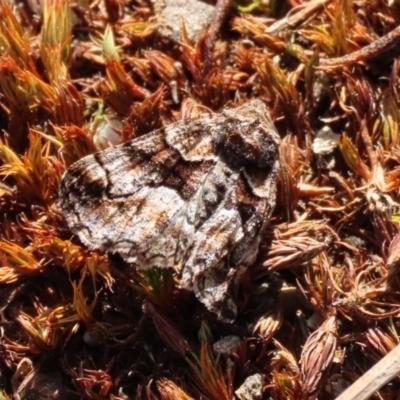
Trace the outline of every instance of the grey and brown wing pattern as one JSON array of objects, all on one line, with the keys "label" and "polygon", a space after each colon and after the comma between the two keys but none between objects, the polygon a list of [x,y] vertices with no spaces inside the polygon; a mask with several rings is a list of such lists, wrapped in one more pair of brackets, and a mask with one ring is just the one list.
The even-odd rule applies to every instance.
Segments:
[{"label": "grey and brown wing pattern", "polygon": [[279,166],[278,148],[279,139],[264,104],[256,100],[234,109],[226,109],[221,113],[180,121],[129,142],[79,160],[68,169],[62,181],[60,206],[64,213],[69,227],[88,247],[106,252],[118,253],[128,262],[136,264],[139,268],[170,267],[179,264],[183,265],[181,286],[192,291],[205,306],[222,318],[233,318],[236,310],[233,300],[236,284],[241,272],[255,260],[263,231],[275,206],[276,183]]},{"label": "grey and brown wing pattern", "polygon": [[[190,214],[185,205],[187,201],[201,185],[206,173],[213,165],[215,161],[183,161],[180,152],[166,143],[166,130],[162,129],[137,139],[81,159],[70,167],[63,178],[61,189],[61,208],[64,212],[69,228],[89,247],[106,252],[119,253],[127,262],[137,262],[143,268],[154,266],[169,267],[174,265],[175,260],[171,259],[172,264],[162,258],[168,258],[167,254],[161,254],[153,261],[148,252],[160,241],[160,236],[168,233],[165,246],[173,247],[172,238],[179,240],[179,232],[190,228]],[[173,129],[174,124],[166,128]],[[195,215],[197,210],[191,210]],[[170,248],[169,253],[175,250]]]}]

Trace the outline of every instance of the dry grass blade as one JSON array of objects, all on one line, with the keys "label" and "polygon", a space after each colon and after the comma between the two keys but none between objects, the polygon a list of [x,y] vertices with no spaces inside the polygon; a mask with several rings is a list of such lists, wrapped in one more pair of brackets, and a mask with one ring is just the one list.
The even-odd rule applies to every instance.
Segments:
[{"label": "dry grass blade", "polygon": [[397,345],[395,348],[377,363],[360,378],[336,398],[336,400],[367,400],[384,385],[400,374],[400,345]]}]

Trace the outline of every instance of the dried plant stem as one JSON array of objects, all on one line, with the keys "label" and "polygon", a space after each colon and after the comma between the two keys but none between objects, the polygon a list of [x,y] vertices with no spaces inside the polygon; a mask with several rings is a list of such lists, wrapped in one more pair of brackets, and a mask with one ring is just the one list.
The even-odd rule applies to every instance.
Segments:
[{"label": "dried plant stem", "polygon": [[286,17],[279,20],[266,29],[266,34],[275,34],[279,32],[288,27],[294,28],[305,21],[325,7],[333,0],[317,0],[297,7],[292,10]]},{"label": "dried plant stem", "polygon": [[214,15],[206,38],[205,45],[205,52],[203,72],[204,77],[209,71],[212,64],[213,56],[215,45],[216,40],[221,27],[225,19],[228,14],[231,7],[231,3],[230,0],[218,0],[216,6]]},{"label": "dried plant stem", "polygon": [[374,393],[400,373],[400,345],[398,345],[361,377],[339,396],[335,400],[359,400],[368,399]]},{"label": "dried plant stem", "polygon": [[344,65],[348,66],[375,56],[376,56],[387,49],[398,41],[400,37],[400,26],[390,32],[386,35],[381,37],[375,41],[359,50],[354,52],[349,55],[327,59],[320,59],[320,67],[334,68],[341,67]]}]

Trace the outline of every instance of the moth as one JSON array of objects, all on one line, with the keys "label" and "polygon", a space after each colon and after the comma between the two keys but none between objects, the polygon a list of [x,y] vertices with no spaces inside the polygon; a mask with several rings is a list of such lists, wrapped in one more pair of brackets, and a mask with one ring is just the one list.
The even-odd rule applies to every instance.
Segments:
[{"label": "moth", "polygon": [[262,236],[275,206],[277,177],[279,169],[279,137],[265,105],[259,100],[252,100],[237,108],[226,108],[219,114],[208,114],[182,120],[122,144],[83,158],[70,166],[63,177],[61,185],[60,206],[70,229],[89,248],[111,253],[117,253],[126,261],[141,269],[157,268],[181,268],[180,288],[193,291],[198,300],[221,319],[228,320],[235,318],[237,310],[235,299],[239,279],[245,270],[255,261]]}]

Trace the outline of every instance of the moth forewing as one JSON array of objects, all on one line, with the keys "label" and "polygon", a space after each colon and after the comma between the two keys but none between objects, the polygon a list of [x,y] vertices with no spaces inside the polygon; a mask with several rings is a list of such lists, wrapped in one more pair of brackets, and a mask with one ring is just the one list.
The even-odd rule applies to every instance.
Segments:
[{"label": "moth forewing", "polygon": [[279,138],[264,104],[257,99],[236,108],[227,108],[219,114],[209,114],[177,122],[126,143],[89,156],[73,164],[65,173],[61,186],[60,206],[66,218],[69,228],[90,248],[112,253],[119,253],[122,258],[140,268],[183,266],[181,286],[194,292],[198,299],[221,319],[233,319],[236,313],[235,296],[239,275],[255,260],[261,236],[275,206],[277,177],[279,166]]}]

